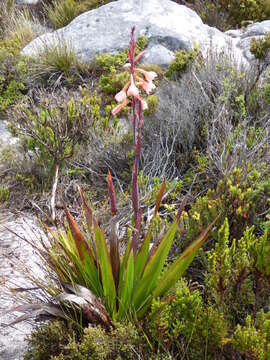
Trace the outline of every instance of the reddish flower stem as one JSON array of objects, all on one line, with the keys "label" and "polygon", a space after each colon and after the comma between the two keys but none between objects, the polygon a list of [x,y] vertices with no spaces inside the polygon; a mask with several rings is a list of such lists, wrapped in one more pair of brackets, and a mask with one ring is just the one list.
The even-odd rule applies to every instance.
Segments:
[{"label": "reddish flower stem", "polygon": [[[134,155],[134,159],[132,179],[132,200],[134,215],[135,227],[132,236],[132,243],[131,248],[135,253],[137,249],[137,244],[139,231],[141,224],[141,212],[139,202],[139,190],[138,183],[139,163],[141,151],[141,132],[143,113],[141,101],[136,97],[132,95],[132,110],[133,116],[132,120],[133,124],[133,139]],[[135,31],[135,27],[132,26],[129,52],[128,52],[130,64],[130,74],[134,79],[134,68],[136,52],[136,45],[134,35]]]}]

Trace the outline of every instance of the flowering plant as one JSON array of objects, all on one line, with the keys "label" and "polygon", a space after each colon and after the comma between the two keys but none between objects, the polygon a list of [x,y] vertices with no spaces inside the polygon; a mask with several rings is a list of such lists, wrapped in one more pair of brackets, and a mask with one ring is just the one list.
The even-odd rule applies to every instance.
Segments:
[{"label": "flowering plant", "polygon": [[[152,83],[157,74],[135,67],[135,63],[143,56],[144,51],[136,56],[136,44],[134,38],[135,27],[131,32],[131,37],[128,53],[129,64],[125,65],[130,69],[130,80],[115,97],[119,103],[112,111],[113,115],[117,113],[127,104],[131,102],[132,110],[134,157],[132,180],[132,203],[134,215],[134,224],[123,254],[120,250],[117,228],[117,208],[115,191],[110,171],[107,179],[111,206],[112,218],[108,242],[103,228],[95,218],[92,211],[87,204],[82,191],[80,191],[86,222],[87,233],[82,231],[65,205],[65,211],[69,225],[64,232],[60,229],[56,232],[50,231],[50,247],[46,247],[44,242],[46,257],[42,249],[41,253],[50,268],[57,277],[60,287],[56,298],[60,304],[56,311],[55,300],[53,305],[55,313],[59,316],[59,310],[71,303],[81,307],[82,312],[88,322],[96,322],[105,325],[110,324],[110,319],[120,320],[128,316],[134,319],[140,319],[149,308],[153,299],[162,296],[177,282],[189,265],[206,239],[213,224],[209,225],[196,240],[191,243],[185,251],[164,269],[166,260],[179,226],[179,221],[186,202],[184,201],[178,211],[174,220],[165,234],[160,234],[157,242],[151,245],[154,220],[158,217],[158,213],[165,187],[165,180],[163,182],[156,201],[152,221],[148,227],[146,234],[142,234],[142,211],[140,206],[138,180],[139,162],[141,151],[141,132],[143,121],[143,111],[147,105],[141,96],[139,89],[143,89],[147,94],[156,86]],[[50,308],[46,303],[47,314]]]}]

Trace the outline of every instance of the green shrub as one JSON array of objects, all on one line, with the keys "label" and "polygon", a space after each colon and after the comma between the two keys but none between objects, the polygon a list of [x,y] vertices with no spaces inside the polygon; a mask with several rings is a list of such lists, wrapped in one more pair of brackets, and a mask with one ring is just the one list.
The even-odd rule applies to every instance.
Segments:
[{"label": "green shrub", "polygon": [[96,55],[95,59],[98,70],[99,70],[103,72],[116,72],[114,71],[124,65],[127,59],[127,55],[125,50],[121,52],[116,54],[105,53]]},{"label": "green shrub", "polygon": [[[35,94],[38,106],[31,100],[26,101],[16,105],[10,114],[11,116],[10,127],[15,134],[21,136],[25,143],[27,150],[31,150],[38,153],[37,162],[39,167],[43,167],[49,170],[48,182],[52,185],[52,200],[54,198],[59,177],[62,168],[65,163],[75,155],[79,143],[84,143],[88,139],[88,127],[93,128],[100,125],[98,122],[100,119],[99,108],[99,104],[95,94],[91,98],[82,89],[82,94],[76,92],[71,97],[66,89],[61,89],[57,94],[49,94],[43,91]],[[54,214],[54,199],[51,207],[52,214]],[[41,181],[45,182],[43,176]]]},{"label": "green shrub", "polygon": [[135,355],[141,353],[145,345],[144,340],[136,327],[130,323],[114,323],[112,327],[107,332],[99,326],[95,327],[90,326],[84,329],[83,333],[79,333],[73,329],[72,323],[68,324],[61,321],[57,321],[42,326],[34,331],[28,341],[28,349],[24,359],[27,360],[73,360],[77,359],[84,360],[95,360],[128,359],[133,360]]},{"label": "green shrub", "polygon": [[5,111],[12,105],[25,96],[27,92],[26,81],[26,71],[28,62],[24,59],[19,59],[12,56],[7,56],[0,64],[0,112]]},{"label": "green shrub", "polygon": [[[223,0],[219,1],[213,0],[187,0],[191,7],[193,7],[206,23],[211,26],[214,26],[224,31],[234,27],[240,27],[252,22],[261,21],[269,19],[270,13],[270,4],[268,0]],[[182,3],[182,0],[173,0],[178,3]]]},{"label": "green shrub", "polygon": [[233,26],[240,26],[247,21],[261,21],[269,19],[270,13],[270,4],[268,0],[224,0],[220,5],[221,9],[225,9],[228,13],[229,22]]},{"label": "green shrub", "polygon": [[36,328],[32,333],[30,337],[27,338],[28,342],[28,346],[26,354],[24,356],[24,360],[46,360],[50,359],[54,356],[57,356],[62,350],[69,342],[71,337],[75,335],[71,324],[68,324],[63,321],[54,321]]},{"label": "green shrub", "polygon": [[142,35],[138,37],[136,41],[136,52],[137,54],[142,51],[147,47],[149,40],[146,36]]},{"label": "green shrub", "polygon": [[158,105],[158,97],[155,95],[152,95],[148,96],[146,100],[147,102],[148,108],[145,112],[145,115],[150,116],[148,115],[152,115],[156,112]]},{"label": "green shrub", "polygon": [[147,327],[148,327],[153,340],[157,342],[161,348],[171,352],[169,354],[180,355],[182,359],[185,355],[190,359],[212,359],[215,353],[221,349],[228,333],[228,325],[222,313],[220,313],[212,307],[204,307],[202,294],[197,290],[191,291],[185,282],[183,281],[178,284],[175,292],[166,299],[158,300],[153,301]]},{"label": "green shrub", "polygon": [[120,91],[123,87],[129,78],[129,73],[126,71],[121,73],[117,74],[114,73],[107,76],[105,75],[101,75],[99,82],[100,89],[105,93],[111,95],[112,95]]},{"label": "green shrub", "polygon": [[250,44],[250,52],[258,59],[264,59],[267,54],[270,48],[270,32],[263,37],[261,38],[252,38]]},{"label": "green shrub", "polygon": [[245,325],[238,325],[236,329],[233,334],[232,343],[233,347],[242,355],[247,359],[269,360],[270,356],[270,312],[266,313],[261,311],[256,314],[256,319],[254,322],[249,314],[246,318]]},{"label": "green shrub", "polygon": [[23,82],[19,82],[15,80],[11,80],[7,85],[5,89],[5,79],[1,78],[0,79],[0,112],[6,110],[9,106],[14,104],[16,101],[21,99],[25,90],[25,86]]},{"label": "green shrub", "polygon": [[179,77],[183,71],[185,71],[189,65],[195,58],[199,49],[195,48],[196,49],[188,51],[184,50],[179,50],[175,51],[175,58],[169,65],[168,69],[165,74],[168,78],[176,77],[174,76]]},{"label": "green shrub", "polygon": [[7,201],[9,197],[10,193],[9,195],[9,189],[4,187],[0,187],[0,203],[3,203]]}]

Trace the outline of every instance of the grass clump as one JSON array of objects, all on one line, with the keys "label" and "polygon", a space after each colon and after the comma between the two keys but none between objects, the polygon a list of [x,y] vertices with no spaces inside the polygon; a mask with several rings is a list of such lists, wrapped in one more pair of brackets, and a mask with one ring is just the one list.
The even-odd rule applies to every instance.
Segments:
[{"label": "grass clump", "polygon": [[250,52],[254,55],[256,59],[264,59],[268,52],[270,48],[270,33],[268,33],[262,38],[252,38],[250,44]]},{"label": "grass clump", "polygon": [[80,1],[72,0],[53,0],[52,3],[45,6],[45,10],[48,17],[53,26],[58,29],[63,27],[67,25],[76,17],[82,13],[93,9],[103,5],[114,0],[78,0]]},{"label": "grass clump", "polygon": [[37,58],[32,65],[30,69],[30,77],[34,83],[34,81],[38,81],[48,86],[54,86],[54,87],[62,85],[73,85],[81,79],[81,76],[89,75],[89,67],[77,58],[74,51],[71,46],[64,41],[60,41],[55,45],[46,45],[39,53]]}]

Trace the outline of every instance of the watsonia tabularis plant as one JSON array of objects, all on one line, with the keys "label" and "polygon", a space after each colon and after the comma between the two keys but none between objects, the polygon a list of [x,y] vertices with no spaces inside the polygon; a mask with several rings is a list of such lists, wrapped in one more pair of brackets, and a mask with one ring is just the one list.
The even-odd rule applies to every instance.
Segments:
[{"label": "watsonia tabularis plant", "polygon": [[110,171],[107,175],[112,217],[110,232],[108,242],[102,227],[95,218],[92,211],[88,206],[81,190],[80,190],[87,230],[83,233],[65,205],[65,210],[68,222],[68,226],[65,231],[51,232],[50,265],[56,272],[61,283],[71,283],[76,289],[82,289],[82,286],[90,290],[95,299],[102,299],[109,319],[120,320],[128,316],[134,319],[140,319],[150,307],[152,299],[162,296],[167,291],[178,281],[195,256],[198,250],[204,242],[213,224],[209,225],[195,241],[191,243],[185,251],[164,269],[165,262],[173,242],[175,235],[178,230],[181,213],[185,206],[185,200],[181,206],[175,219],[164,236],[160,236],[158,242],[151,247],[153,221],[158,215],[158,211],[165,188],[164,180],[156,201],[153,218],[144,237],[142,233],[142,212],[140,207],[138,181],[139,162],[141,151],[141,132],[143,120],[143,110],[147,108],[147,103],[140,97],[139,86],[148,94],[155,86],[152,80],[157,76],[153,71],[148,72],[135,67],[135,63],[143,56],[144,51],[136,56],[136,44],[134,38],[135,28],[132,28],[128,54],[129,64],[125,65],[130,71],[130,80],[125,86],[115,97],[118,104],[112,111],[113,116],[129,103],[131,103],[133,132],[134,158],[132,181],[132,204],[134,213],[132,233],[127,241],[125,251],[121,255],[116,221],[117,207],[114,187]]}]

